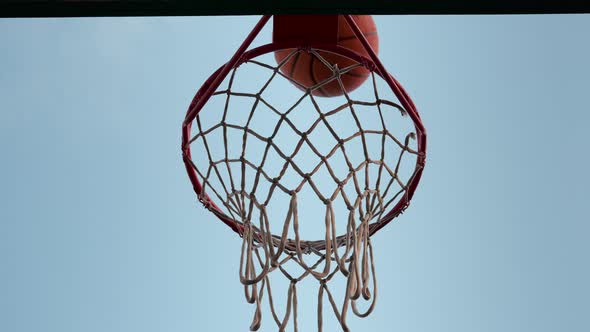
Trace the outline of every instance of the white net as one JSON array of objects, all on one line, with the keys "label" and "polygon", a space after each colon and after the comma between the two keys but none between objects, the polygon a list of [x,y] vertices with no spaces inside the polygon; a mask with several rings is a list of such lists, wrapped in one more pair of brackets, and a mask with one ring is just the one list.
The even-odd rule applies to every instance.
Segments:
[{"label": "white net", "polygon": [[[262,317],[262,300],[267,296],[272,318],[282,332],[290,321],[297,331],[297,283],[307,278],[318,282],[318,331],[323,329],[323,302],[326,297],[343,331],[349,331],[345,317],[350,310],[358,316],[365,317],[373,310],[376,296],[376,277],[370,235],[393,217],[384,218],[396,205],[402,205],[395,213],[401,213],[409,202],[408,185],[421,167],[415,140],[415,125],[387,84],[379,75],[371,71],[366,82],[354,91],[346,91],[341,78],[361,64],[343,68],[333,66],[322,58],[325,51],[294,49],[278,66],[270,53],[248,60],[234,68],[193,120],[190,143],[191,163],[202,186],[200,199],[204,203],[215,202],[224,217],[238,222],[243,240],[240,261],[240,280],[244,285],[248,302],[257,306],[251,329],[258,330]],[[301,52],[308,52],[332,71],[333,76],[310,87],[301,86],[279,70]],[[270,277],[272,271],[278,271],[289,281],[283,316],[276,313]],[[347,284],[339,306],[328,286],[337,275],[344,277]],[[316,97],[312,92],[336,81],[342,90],[342,96],[328,98]],[[356,303],[361,300],[369,301],[364,312],[358,309]]]}]

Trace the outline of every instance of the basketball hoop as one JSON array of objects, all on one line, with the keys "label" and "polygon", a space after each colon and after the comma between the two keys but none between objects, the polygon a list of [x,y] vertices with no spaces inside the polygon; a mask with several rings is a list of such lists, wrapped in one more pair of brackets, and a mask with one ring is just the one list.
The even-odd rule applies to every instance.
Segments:
[{"label": "basketball hoop", "polygon": [[[308,16],[304,29],[298,32],[293,23],[302,22],[301,17],[275,16],[274,39],[272,43],[248,50],[253,41],[271,17],[264,15],[228,63],[211,75],[195,95],[183,123],[182,148],[184,163],[199,201],[222,221],[243,238],[238,272],[248,302],[257,306],[250,329],[258,331],[262,321],[262,300],[266,291],[272,317],[281,332],[290,321],[297,331],[297,283],[305,279],[315,279],[318,283],[318,331],[323,329],[323,302],[326,297],[343,331],[350,331],[345,320],[349,308],[358,317],[367,317],[373,310],[377,293],[373,249],[370,237],[407,208],[420,180],[426,157],[426,133],[414,104],[399,83],[386,71],[357,22],[358,16]],[[269,276],[271,272],[282,273],[289,282],[285,312],[282,318],[276,313]],[[291,74],[284,68],[297,68],[295,59],[306,56],[327,75],[308,82]],[[355,50],[338,44],[338,24],[346,24],[363,48]],[[301,227],[318,220],[325,231],[319,240],[303,238]],[[344,277],[347,284],[339,307],[328,285],[337,276]],[[263,79],[251,79],[239,88],[237,83],[248,67],[258,71]],[[281,93],[269,92],[277,82],[289,82]],[[346,79],[359,73],[367,73],[361,82]],[[285,267],[290,263],[301,271],[296,275]],[[364,312],[357,305],[361,298],[368,302]],[[206,122],[208,114],[219,116],[219,120]],[[279,63],[264,60],[274,54]],[[277,233],[272,230],[280,221],[282,225]],[[243,122],[230,118],[239,113]],[[352,129],[347,133],[341,132],[342,128]],[[334,59],[347,59],[338,64]],[[297,97],[290,101],[286,94]],[[280,136],[288,132],[291,138]],[[346,230],[340,236],[337,229]]]}]

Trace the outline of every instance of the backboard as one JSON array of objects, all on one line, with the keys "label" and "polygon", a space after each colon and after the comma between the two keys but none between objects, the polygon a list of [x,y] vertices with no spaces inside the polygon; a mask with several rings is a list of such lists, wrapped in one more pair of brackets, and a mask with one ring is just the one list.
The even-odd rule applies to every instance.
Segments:
[{"label": "backboard", "polygon": [[120,0],[9,0],[0,2],[0,17],[83,17],[106,16],[188,16],[211,15],[249,15],[272,14],[369,14],[424,15],[487,14],[538,14],[561,13],[590,13],[590,7],[586,2],[573,0],[555,1],[515,1],[501,0],[481,2],[473,2],[453,0],[440,1],[434,0],[413,1],[407,0],[390,2],[376,0],[354,1],[324,1],[304,0],[283,2],[268,0],[257,0],[253,6],[253,2],[236,0],[221,0],[204,2],[176,0],[165,1],[159,0],[142,0],[138,1]]}]

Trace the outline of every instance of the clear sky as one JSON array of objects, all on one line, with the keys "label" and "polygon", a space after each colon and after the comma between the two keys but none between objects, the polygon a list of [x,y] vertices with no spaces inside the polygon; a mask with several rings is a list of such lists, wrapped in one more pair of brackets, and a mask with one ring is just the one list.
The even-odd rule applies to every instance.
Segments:
[{"label": "clear sky", "polygon": [[[0,29],[0,332],[246,331],[254,309],[245,303],[237,271],[240,239],[197,203],[180,155],[180,126],[191,98],[210,73],[228,59],[258,19],[253,17],[32,19],[1,19]],[[413,97],[429,133],[429,158],[422,182],[407,212],[374,236],[380,292],[376,310],[368,319],[349,319],[353,331],[551,332],[556,331],[580,332],[589,330],[590,286],[588,204],[590,182],[588,148],[590,72],[590,15],[520,16],[375,16],[381,39],[380,58]],[[314,320],[316,308],[303,307],[299,315]],[[269,323],[261,331],[275,331]],[[268,42],[268,31],[261,38]]]}]

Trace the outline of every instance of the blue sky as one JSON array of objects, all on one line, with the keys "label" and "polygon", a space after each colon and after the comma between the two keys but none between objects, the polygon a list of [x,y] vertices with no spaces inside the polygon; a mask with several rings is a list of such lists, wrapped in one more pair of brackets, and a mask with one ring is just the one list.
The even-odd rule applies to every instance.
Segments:
[{"label": "blue sky", "polygon": [[[0,19],[0,161],[0,330],[13,332],[118,331],[243,331],[248,326],[254,309],[245,303],[237,272],[240,239],[197,203],[180,155],[180,127],[189,103],[199,85],[233,53],[258,18],[252,17],[31,19]],[[402,83],[415,102],[429,133],[429,157],[422,181],[408,212],[374,236],[380,292],[375,314],[366,319],[349,319],[352,331],[587,331],[590,285],[587,203],[590,183],[587,128],[590,118],[587,98],[590,85],[589,15],[517,16],[375,16],[380,35],[380,57],[391,73]],[[316,307],[304,307],[300,314],[314,322]],[[271,38],[267,30],[258,44]],[[261,331],[274,331],[268,323]]]}]

